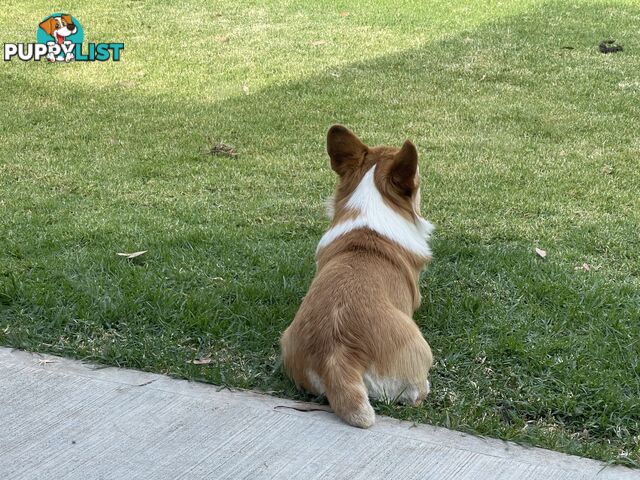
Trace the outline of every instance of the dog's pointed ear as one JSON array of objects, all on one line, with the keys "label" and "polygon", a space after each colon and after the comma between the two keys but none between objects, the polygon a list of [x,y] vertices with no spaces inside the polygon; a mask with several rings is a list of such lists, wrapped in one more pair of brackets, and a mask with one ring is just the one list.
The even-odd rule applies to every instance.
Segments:
[{"label": "dog's pointed ear", "polygon": [[396,190],[401,194],[407,196],[411,196],[416,188],[416,176],[418,165],[418,155],[416,147],[410,140],[406,140],[399,152],[394,157],[389,172],[391,182]]},{"label": "dog's pointed ear", "polygon": [[327,150],[331,160],[331,167],[338,175],[342,176],[359,165],[362,161],[368,149],[368,148],[357,136],[344,126],[340,125],[333,125],[329,130],[327,136]]},{"label": "dog's pointed ear", "polygon": [[52,36],[56,28],[56,23],[54,18],[50,17],[39,24],[39,27],[43,29],[48,35]]}]

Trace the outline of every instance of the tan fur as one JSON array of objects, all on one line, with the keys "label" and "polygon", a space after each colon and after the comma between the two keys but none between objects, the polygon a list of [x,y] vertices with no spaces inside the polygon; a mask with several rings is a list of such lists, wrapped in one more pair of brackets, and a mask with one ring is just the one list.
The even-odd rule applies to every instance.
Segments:
[{"label": "tan fur", "polygon": [[[318,252],[316,276],[292,323],[283,334],[281,341],[284,369],[298,386],[314,394],[325,394],[336,414],[351,425],[366,428],[374,423],[374,413],[369,402],[364,380],[365,375],[396,379],[417,389],[417,404],[428,394],[427,377],[432,364],[431,350],[412,318],[413,313],[420,303],[418,284],[419,273],[429,259],[418,257],[394,242],[369,229],[359,228],[341,236]],[[333,126],[328,133],[328,147],[332,167],[341,177],[334,197],[335,211],[332,226],[358,214],[345,208],[347,201],[368,170],[376,165],[374,182],[386,202],[395,210],[409,220],[414,221],[419,184],[415,148],[409,141],[401,150],[388,147],[369,148],[345,127]]]}]

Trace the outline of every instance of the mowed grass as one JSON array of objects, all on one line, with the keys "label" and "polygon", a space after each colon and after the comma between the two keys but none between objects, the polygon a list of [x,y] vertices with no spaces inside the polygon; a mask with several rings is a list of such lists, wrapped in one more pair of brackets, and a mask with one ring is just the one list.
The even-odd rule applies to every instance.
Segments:
[{"label": "mowed grass", "polygon": [[[359,2],[131,2],[71,1],[64,7],[84,24],[87,42],[124,41],[126,46],[120,63],[3,63],[0,69],[0,344],[301,398],[278,368],[278,337],[291,320],[314,274],[314,248],[327,224],[323,205],[335,182],[324,151],[324,133],[333,122],[345,123],[370,144],[400,145],[408,137],[420,147],[424,213],[438,227],[433,243],[435,258],[422,280],[423,305],[414,317],[434,350],[433,392],[422,408],[376,405],[379,413],[637,466],[640,461],[640,169],[640,46],[637,35],[640,7],[636,2],[437,1]],[[33,42],[38,21],[51,13],[49,3],[35,0],[1,11],[6,42]],[[217,141],[235,146],[238,157],[207,156],[206,150]],[[624,53],[601,55],[596,45],[609,37],[625,45]],[[149,251],[135,262],[116,256],[116,252]],[[544,260],[534,253],[536,246],[548,252]],[[211,359],[201,366],[189,363],[198,358]]]}]

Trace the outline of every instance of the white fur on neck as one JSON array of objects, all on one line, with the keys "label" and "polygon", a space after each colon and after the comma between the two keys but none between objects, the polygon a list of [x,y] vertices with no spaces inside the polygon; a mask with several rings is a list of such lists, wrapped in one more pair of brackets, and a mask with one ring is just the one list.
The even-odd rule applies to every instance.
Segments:
[{"label": "white fur on neck", "polygon": [[367,228],[395,242],[412,253],[425,258],[431,256],[431,250],[428,241],[434,228],[431,223],[419,216],[416,223],[409,221],[397,212],[386,203],[374,183],[375,165],[366,173],[346,204],[346,208],[358,212],[358,216],[354,219],[350,219],[340,223],[331,228],[324,234],[319,243],[316,252],[325,247],[341,236],[353,230],[360,228]]}]

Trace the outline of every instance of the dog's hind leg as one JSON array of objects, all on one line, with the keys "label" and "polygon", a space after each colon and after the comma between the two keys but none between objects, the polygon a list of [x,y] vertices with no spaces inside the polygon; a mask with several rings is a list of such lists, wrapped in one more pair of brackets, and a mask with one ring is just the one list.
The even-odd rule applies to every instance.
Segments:
[{"label": "dog's hind leg", "polygon": [[323,375],[323,382],[327,398],[335,413],[348,424],[362,428],[368,428],[375,423],[375,413],[369,401],[367,391],[363,379],[364,368],[361,368],[339,351],[334,353],[327,359]]}]

